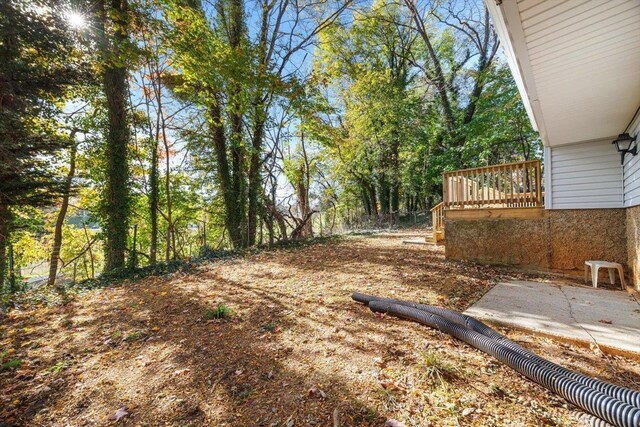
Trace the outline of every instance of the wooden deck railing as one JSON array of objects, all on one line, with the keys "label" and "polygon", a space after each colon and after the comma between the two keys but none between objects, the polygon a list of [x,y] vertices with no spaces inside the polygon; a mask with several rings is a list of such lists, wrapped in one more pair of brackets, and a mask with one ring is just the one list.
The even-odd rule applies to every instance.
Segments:
[{"label": "wooden deck railing", "polygon": [[444,230],[444,213],[445,209],[444,202],[442,202],[435,206],[431,209],[432,217],[432,221],[434,232],[438,232],[439,231]]},{"label": "wooden deck railing", "polygon": [[540,207],[544,205],[541,178],[541,165],[539,160],[505,164],[447,172],[443,176],[443,202],[445,208],[449,208],[522,207]]}]

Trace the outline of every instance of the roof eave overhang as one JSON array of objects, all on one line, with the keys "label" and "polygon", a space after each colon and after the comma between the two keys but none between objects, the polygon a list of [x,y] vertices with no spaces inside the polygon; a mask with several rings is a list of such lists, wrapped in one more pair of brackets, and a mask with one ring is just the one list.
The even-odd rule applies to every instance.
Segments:
[{"label": "roof eave overhang", "polygon": [[522,99],[525,108],[534,129],[539,132],[541,140],[545,146],[549,145],[548,139],[541,107],[538,98],[530,63],[523,29],[518,8],[517,1],[484,0],[487,8],[493,20],[494,27],[503,48],[505,56]]}]

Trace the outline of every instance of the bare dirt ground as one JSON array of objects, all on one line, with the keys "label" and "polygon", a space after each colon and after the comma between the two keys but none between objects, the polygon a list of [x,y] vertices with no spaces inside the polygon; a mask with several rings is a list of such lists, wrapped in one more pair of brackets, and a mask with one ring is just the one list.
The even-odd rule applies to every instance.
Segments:
[{"label": "bare dirt ground", "polygon": [[[0,371],[0,425],[49,426],[120,425],[177,426],[333,426],[338,417],[342,426],[381,426],[391,418],[409,426],[473,426],[576,425],[570,405],[496,361],[462,343],[420,325],[374,314],[349,298],[352,290],[419,301],[463,310],[484,294],[497,281],[511,274],[496,269],[445,261],[442,246],[402,244],[403,240],[425,237],[417,230],[357,237],[301,248],[275,250],[204,265],[192,272],[145,279],[84,293],[68,305],[12,312],[0,325],[0,361],[21,360],[21,366]],[[517,342],[566,367],[640,389],[640,365],[636,362],[514,331],[501,330]],[[232,318],[207,320],[207,312],[221,304],[233,309]]]}]

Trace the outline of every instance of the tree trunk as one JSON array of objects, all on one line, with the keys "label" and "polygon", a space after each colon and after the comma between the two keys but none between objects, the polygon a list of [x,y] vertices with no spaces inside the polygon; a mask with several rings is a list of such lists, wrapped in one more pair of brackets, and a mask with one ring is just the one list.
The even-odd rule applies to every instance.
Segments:
[{"label": "tree trunk", "polygon": [[259,203],[261,199],[260,194],[262,190],[260,175],[262,148],[265,130],[265,124],[267,113],[266,97],[261,86],[267,79],[266,71],[268,64],[267,39],[269,28],[269,15],[271,11],[271,7],[263,7],[261,18],[260,34],[258,44],[257,53],[259,60],[257,77],[259,82],[253,102],[253,136],[250,156],[249,177],[248,202],[248,246],[254,246],[255,242]]},{"label": "tree trunk", "polygon": [[389,214],[390,200],[390,189],[389,184],[385,176],[381,175],[378,180],[378,196],[380,207],[380,213],[384,215]]},{"label": "tree trunk", "polygon": [[8,252],[9,274],[9,292],[13,295],[16,291],[16,278],[15,271],[14,256],[13,247],[11,242],[9,242],[8,247]]},{"label": "tree trunk", "polygon": [[151,159],[151,168],[149,180],[150,184],[149,209],[151,226],[150,247],[150,264],[155,265],[157,261],[158,226],[158,211],[159,189],[158,153],[157,138],[154,142]]},{"label": "tree trunk", "polygon": [[87,250],[89,254],[91,264],[91,274],[90,278],[93,279],[95,278],[95,260],[92,249],[92,242],[89,235],[86,222],[83,225],[83,226],[85,237],[87,244]]},{"label": "tree trunk", "polygon": [[[48,279],[47,286],[51,287],[55,286],[60,252],[62,241],[62,230],[68,208],[71,186],[75,173],[75,169],[77,149],[77,143],[73,140],[71,147],[69,169],[64,185],[64,193],[54,228],[54,238],[50,260],[49,276]],[[75,138],[75,132],[72,132],[71,139]]]},{"label": "tree trunk", "polygon": [[[163,117],[161,121],[163,142],[165,150],[165,169],[166,167],[165,176],[165,187],[167,210],[167,220],[166,243],[165,260],[168,262],[171,258],[171,250],[173,246],[173,259],[175,259],[176,255],[175,241],[172,218],[171,180],[170,179],[170,148],[167,140],[164,121]],[[161,117],[163,116],[160,101],[158,98],[159,113]]]},{"label": "tree trunk", "polygon": [[307,153],[305,143],[305,136],[303,131],[301,134],[301,145],[303,158],[301,178],[298,187],[298,195],[300,214],[303,221],[306,221],[301,230],[301,237],[306,238],[313,237],[313,233],[312,212],[310,207],[309,192],[311,176],[311,165]]},{"label": "tree trunk", "polygon": [[371,202],[368,194],[366,189],[362,184],[360,187],[363,205],[366,213],[369,217],[370,216],[372,215],[372,211]]},{"label": "tree trunk", "polygon": [[[125,267],[125,254],[127,243],[128,230],[129,196],[128,180],[129,176],[128,159],[129,128],[127,117],[127,70],[125,66],[121,66],[122,46],[128,38],[127,30],[128,26],[128,7],[127,0],[113,0],[107,5],[101,0],[99,4],[101,6],[99,28],[103,38],[102,48],[103,60],[103,66],[102,77],[108,112],[108,128],[106,145],[107,165],[107,176],[105,209],[107,217],[105,232],[106,236],[105,255],[105,271]],[[107,21],[110,17],[113,21],[114,32],[110,44],[105,31]]]},{"label": "tree trunk", "polygon": [[[227,151],[226,137],[223,125],[223,117],[220,105],[217,101],[209,107],[211,118],[211,128],[213,132],[212,136],[217,165],[218,181],[225,208],[225,227],[229,233],[229,237],[234,247],[240,242],[241,237],[238,226],[237,219],[233,214],[236,201],[232,191],[229,161]],[[219,94],[214,97],[219,100]]]},{"label": "tree trunk", "polygon": [[0,194],[0,294],[4,289],[4,285],[7,267],[7,260],[6,256],[9,237],[9,232],[10,212],[8,206],[4,202]]},{"label": "tree trunk", "polygon": [[[252,142],[252,148],[250,157],[249,178],[248,203],[248,246],[253,246],[255,242],[257,223],[260,195],[262,191],[262,183],[260,177],[260,172],[262,147],[262,143],[264,135],[264,122],[261,117],[256,119],[257,121],[254,126],[254,132]],[[256,114],[262,114],[262,104],[256,107]]]},{"label": "tree trunk", "polygon": [[278,211],[276,206],[272,202],[271,200],[267,200],[267,204],[266,208],[270,211],[271,214],[278,226],[280,230],[281,236],[281,240],[288,240],[287,231],[287,224],[285,220],[283,215]]},{"label": "tree trunk", "polygon": [[[242,106],[243,88],[237,81],[232,86],[229,96],[231,108],[230,116],[231,138],[231,162],[232,168],[231,189],[234,202],[232,211],[226,211],[227,216],[234,217],[233,221],[237,229],[231,234],[234,247],[246,247],[248,242],[247,233],[246,203],[247,195],[245,156],[245,151],[243,140],[243,110]],[[238,55],[242,55],[242,41],[244,34],[244,2],[240,0],[231,0],[229,13],[230,19],[229,36],[230,46]]]},{"label": "tree trunk", "polygon": [[[308,197],[308,189],[305,183],[305,179],[303,178],[297,183],[296,188],[297,195],[298,201],[298,209],[300,214],[300,218],[304,221],[304,225],[299,229],[298,236],[302,238],[306,238],[313,237],[313,232],[312,223],[310,219],[312,213],[311,210]],[[303,174],[304,177],[304,171]]]},{"label": "tree trunk", "polygon": [[369,197],[370,202],[371,204],[372,214],[376,216],[376,218],[379,214],[379,212],[377,202],[377,198],[376,189],[374,185],[370,183],[365,183]]},{"label": "tree trunk", "polygon": [[400,141],[401,137],[395,132],[397,136],[392,139],[390,150],[390,172],[391,176],[390,183],[390,209],[392,214],[396,219],[399,214],[400,200],[400,166],[399,155]]}]

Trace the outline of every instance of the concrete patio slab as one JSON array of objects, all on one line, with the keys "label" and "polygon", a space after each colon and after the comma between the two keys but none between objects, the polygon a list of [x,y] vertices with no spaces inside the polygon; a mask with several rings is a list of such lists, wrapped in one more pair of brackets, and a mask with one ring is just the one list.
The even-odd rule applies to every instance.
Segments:
[{"label": "concrete patio slab", "polygon": [[498,284],[464,313],[493,324],[529,330],[585,345],[596,343],[604,351],[634,355],[640,358],[640,302],[626,291],[614,291],[561,284],[515,281]]}]

